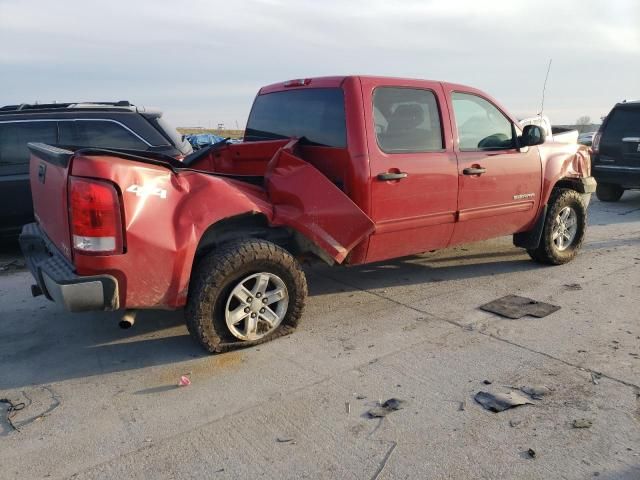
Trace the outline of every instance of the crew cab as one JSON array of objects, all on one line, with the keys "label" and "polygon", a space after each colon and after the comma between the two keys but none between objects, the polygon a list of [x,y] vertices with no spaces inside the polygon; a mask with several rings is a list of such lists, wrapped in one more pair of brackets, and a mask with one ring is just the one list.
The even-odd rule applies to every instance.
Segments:
[{"label": "crew cab", "polygon": [[299,259],[317,258],[330,264],[355,265],[381,261],[510,234],[516,246],[523,247],[535,261],[558,265],[574,259],[584,239],[589,198],[595,187],[587,149],[581,145],[545,143],[544,132],[537,124],[524,127],[490,96],[474,88],[444,82],[360,76],[299,79],[266,86],[256,95],[242,143],[220,142],[187,156],[182,162],[161,154],[31,144],[31,184],[37,222],[24,227],[20,244],[36,282],[31,291],[65,305],[70,311],[126,309],[121,326],[131,326],[137,309],[184,309],[189,333],[211,353],[263,342],[292,331],[302,316],[308,286]]}]

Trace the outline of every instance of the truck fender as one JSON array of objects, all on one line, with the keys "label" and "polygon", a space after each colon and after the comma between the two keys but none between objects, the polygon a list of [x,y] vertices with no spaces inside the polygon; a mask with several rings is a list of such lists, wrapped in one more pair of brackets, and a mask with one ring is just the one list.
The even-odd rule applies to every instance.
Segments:
[{"label": "truck fender", "polygon": [[265,173],[265,187],[269,199],[273,206],[272,226],[288,226],[314,243],[337,263],[342,263],[352,249],[375,230],[373,222],[350,198],[324,175],[312,165],[294,154],[298,140],[294,139],[276,152],[268,164]]},{"label": "truck fender", "polygon": [[547,205],[552,191],[555,187],[571,188],[581,193],[591,193],[595,191],[596,182],[591,176],[591,161],[588,149],[584,145],[551,143],[538,146],[543,163],[543,170],[544,174],[541,199],[541,205]]}]

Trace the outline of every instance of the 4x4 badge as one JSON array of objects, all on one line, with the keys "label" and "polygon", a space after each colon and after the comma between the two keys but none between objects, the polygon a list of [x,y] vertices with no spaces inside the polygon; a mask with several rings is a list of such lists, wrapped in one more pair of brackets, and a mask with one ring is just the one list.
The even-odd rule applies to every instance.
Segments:
[{"label": "4x4 badge", "polygon": [[139,197],[144,197],[152,195],[160,197],[162,199],[167,199],[167,190],[155,187],[150,187],[133,184],[126,189],[126,192],[133,193]]}]

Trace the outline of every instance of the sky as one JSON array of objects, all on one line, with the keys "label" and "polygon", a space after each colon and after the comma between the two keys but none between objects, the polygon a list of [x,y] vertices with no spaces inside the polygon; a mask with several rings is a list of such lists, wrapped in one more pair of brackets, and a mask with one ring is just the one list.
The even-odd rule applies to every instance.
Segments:
[{"label": "sky", "polygon": [[570,124],[583,114],[598,122],[618,100],[640,98],[640,0],[436,0],[362,0],[225,0],[112,0],[99,2],[83,0],[0,0],[0,105],[39,102],[130,100],[134,104],[160,108],[169,120],[179,126],[214,127],[223,122],[227,128],[244,127],[255,94],[261,86],[290,79],[343,74],[364,74],[419,78],[467,84],[488,92],[518,118],[535,115],[540,109],[542,90],[549,59],[552,64],[546,88],[544,110],[554,124]]}]

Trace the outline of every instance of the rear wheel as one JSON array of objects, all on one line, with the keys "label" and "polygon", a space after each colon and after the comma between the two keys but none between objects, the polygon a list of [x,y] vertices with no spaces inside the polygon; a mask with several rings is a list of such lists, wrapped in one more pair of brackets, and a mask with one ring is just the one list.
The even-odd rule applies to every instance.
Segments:
[{"label": "rear wheel", "polygon": [[191,283],[188,302],[185,312],[187,326],[191,335],[209,352],[220,352],[261,343],[292,332],[297,325],[302,314],[307,293],[306,279],[298,263],[287,251],[270,242],[254,239],[246,239],[225,244],[203,258],[198,264]]},{"label": "rear wheel", "polygon": [[555,265],[563,264],[572,260],[577,254],[584,240],[587,218],[587,209],[579,193],[569,189],[558,189],[553,191],[550,201],[539,246],[535,249],[526,250],[532,259],[540,263]]},{"label": "rear wheel", "polygon": [[604,202],[614,202],[619,201],[625,190],[621,186],[614,184],[602,183],[598,183],[596,190],[596,195],[598,199]]}]

